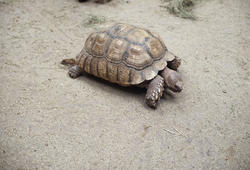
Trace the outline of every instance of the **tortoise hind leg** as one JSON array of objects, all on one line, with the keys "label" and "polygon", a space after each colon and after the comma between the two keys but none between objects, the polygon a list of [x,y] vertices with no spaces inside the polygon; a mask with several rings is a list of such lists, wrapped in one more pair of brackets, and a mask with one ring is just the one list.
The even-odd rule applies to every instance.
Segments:
[{"label": "tortoise hind leg", "polygon": [[157,75],[149,84],[147,90],[146,99],[146,103],[149,107],[156,108],[157,103],[160,99],[163,93],[164,89],[164,79],[159,75]]},{"label": "tortoise hind leg", "polygon": [[82,74],[82,69],[77,65],[73,65],[75,66],[71,67],[68,73],[70,77],[74,79],[78,77]]},{"label": "tortoise hind leg", "polygon": [[167,64],[168,68],[169,68],[176,71],[178,67],[179,67],[181,63],[181,59],[179,57],[175,56],[175,57],[172,61],[168,61]]}]

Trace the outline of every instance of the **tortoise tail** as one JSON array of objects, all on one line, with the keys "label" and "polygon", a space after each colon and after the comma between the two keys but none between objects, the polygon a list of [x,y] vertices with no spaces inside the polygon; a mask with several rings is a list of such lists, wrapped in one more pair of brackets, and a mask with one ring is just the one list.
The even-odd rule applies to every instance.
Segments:
[{"label": "tortoise tail", "polygon": [[61,61],[61,64],[66,65],[75,65],[76,64],[76,60],[72,58],[70,59],[65,59]]}]

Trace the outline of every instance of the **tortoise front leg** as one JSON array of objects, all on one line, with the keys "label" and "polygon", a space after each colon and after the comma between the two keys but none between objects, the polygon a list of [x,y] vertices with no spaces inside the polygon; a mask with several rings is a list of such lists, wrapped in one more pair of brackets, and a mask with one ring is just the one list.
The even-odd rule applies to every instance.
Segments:
[{"label": "tortoise front leg", "polygon": [[148,86],[146,97],[146,103],[149,107],[156,108],[157,103],[160,99],[163,93],[164,89],[164,79],[159,75],[158,75],[152,80],[151,81]]},{"label": "tortoise front leg", "polygon": [[78,77],[82,74],[82,69],[77,65],[73,65],[75,66],[71,67],[68,73],[70,77],[74,79]]}]

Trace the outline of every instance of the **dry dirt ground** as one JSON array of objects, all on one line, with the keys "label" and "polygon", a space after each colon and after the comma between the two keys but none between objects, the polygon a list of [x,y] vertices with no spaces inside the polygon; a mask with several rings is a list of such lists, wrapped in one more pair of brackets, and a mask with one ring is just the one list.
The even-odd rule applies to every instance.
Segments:
[{"label": "dry dirt ground", "polygon": [[[194,8],[194,14],[199,18],[196,22],[175,17],[167,13],[160,5],[165,5],[159,0],[116,0],[105,5],[101,5],[90,2],[81,4],[74,0],[0,0],[0,138],[0,169],[8,170],[49,169],[53,170],[86,169],[149,169],[227,169],[237,170],[250,168],[250,61],[250,0],[211,0],[202,2]],[[183,92],[174,96],[166,95],[161,100],[157,110],[150,109],[144,103],[145,90],[131,88],[122,88],[86,75],[76,80],[70,79],[67,75],[67,67],[60,65],[60,61],[64,58],[74,57],[81,49],[85,40],[90,32],[113,22],[124,22],[148,28],[159,33],[169,49],[184,60],[180,69],[186,86]],[[86,21],[90,15],[105,16],[106,20],[104,24],[86,27]]]}]

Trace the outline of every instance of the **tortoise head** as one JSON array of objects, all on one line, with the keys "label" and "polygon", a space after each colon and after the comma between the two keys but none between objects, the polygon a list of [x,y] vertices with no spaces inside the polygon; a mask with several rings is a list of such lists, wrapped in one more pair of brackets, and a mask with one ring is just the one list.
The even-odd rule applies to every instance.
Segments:
[{"label": "tortoise head", "polygon": [[180,74],[177,72],[173,70],[166,67],[163,71],[162,74],[162,75],[164,78],[165,84],[171,91],[176,92],[181,92],[183,88],[183,82]]}]

